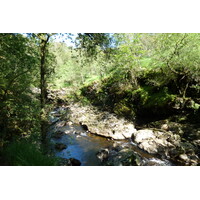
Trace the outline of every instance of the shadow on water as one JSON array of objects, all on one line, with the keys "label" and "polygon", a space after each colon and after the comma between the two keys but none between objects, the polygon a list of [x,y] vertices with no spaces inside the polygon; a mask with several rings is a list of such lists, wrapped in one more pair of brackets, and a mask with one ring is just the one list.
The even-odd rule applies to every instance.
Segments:
[{"label": "shadow on water", "polygon": [[113,141],[103,137],[97,136],[93,134],[88,133],[82,129],[80,125],[73,125],[69,126],[65,126],[60,129],[67,132],[67,131],[71,130],[69,133],[65,134],[59,139],[51,138],[52,143],[62,143],[67,145],[67,148],[61,151],[58,151],[54,150],[56,156],[63,158],[74,158],[79,160],[83,166],[97,166],[101,165],[101,163],[99,159],[98,159],[96,155],[100,149],[112,147],[113,145]]}]

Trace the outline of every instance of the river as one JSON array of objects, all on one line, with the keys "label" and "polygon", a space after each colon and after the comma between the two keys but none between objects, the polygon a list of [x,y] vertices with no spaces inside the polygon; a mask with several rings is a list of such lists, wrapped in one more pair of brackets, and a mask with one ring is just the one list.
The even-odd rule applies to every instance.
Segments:
[{"label": "river", "polygon": [[[141,158],[140,166],[170,166],[174,164],[168,160],[159,158],[144,151],[138,148],[136,144],[133,143],[130,139],[122,140],[114,140],[104,137],[92,134],[85,130],[80,124],[70,123],[65,123],[60,119],[59,115],[65,108],[60,107],[53,110],[50,114],[50,122],[52,123],[49,129],[48,136],[52,145],[52,150],[55,156],[68,159],[70,158],[74,158],[80,161],[82,166],[99,166],[104,165],[102,161],[97,157],[97,153],[101,150],[106,149],[112,149],[116,147],[127,148],[131,150]],[[55,148],[55,144],[63,144],[67,147],[60,150]],[[55,133],[59,131],[59,132],[64,134],[62,134],[58,137],[54,137]]]}]

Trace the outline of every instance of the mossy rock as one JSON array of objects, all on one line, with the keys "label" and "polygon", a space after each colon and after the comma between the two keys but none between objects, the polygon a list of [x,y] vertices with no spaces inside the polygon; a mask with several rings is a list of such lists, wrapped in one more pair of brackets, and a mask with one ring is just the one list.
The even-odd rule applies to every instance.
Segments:
[{"label": "mossy rock", "polygon": [[140,164],[141,160],[133,151],[129,150],[126,150],[124,149],[120,151],[116,154],[108,158],[108,160],[103,164],[106,166],[138,166]]}]

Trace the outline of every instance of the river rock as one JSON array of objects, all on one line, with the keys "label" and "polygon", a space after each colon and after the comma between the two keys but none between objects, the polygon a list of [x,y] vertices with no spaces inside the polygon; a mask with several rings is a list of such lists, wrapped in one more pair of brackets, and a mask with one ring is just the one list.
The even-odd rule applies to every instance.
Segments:
[{"label": "river rock", "polygon": [[80,166],[81,164],[82,163],[78,160],[74,158],[68,158],[70,159],[66,158],[59,158],[59,165],[62,166]]},{"label": "river rock", "polygon": [[97,158],[101,160],[101,162],[105,161],[105,159],[106,161],[109,155],[109,150],[108,149],[104,149],[102,150],[101,150],[96,154]]},{"label": "river rock", "polygon": [[91,106],[81,106],[78,104],[74,104],[70,105],[70,117],[69,115],[70,120],[76,123],[83,124],[87,127],[88,131],[91,133],[95,134],[114,139],[123,139],[130,138],[132,134],[137,131],[136,130],[134,124],[123,118],[119,118],[115,115],[108,112],[102,111],[97,110],[96,108],[90,105]]},{"label": "river rock", "polygon": [[148,152],[153,154],[161,152],[166,152],[165,150],[173,147],[178,145],[179,144],[181,140],[179,135],[175,135],[170,132],[154,130],[152,129],[142,129],[144,130],[140,130],[134,133],[131,138],[133,142],[137,143],[140,148]]},{"label": "river rock", "polygon": [[133,124],[126,124],[126,125],[118,123],[114,124],[105,124],[101,122],[97,123],[99,124],[92,123],[88,124],[88,130],[92,133],[106,137],[107,137],[119,140],[122,139],[131,138],[132,134],[136,131]]},{"label": "river rock", "polygon": [[71,166],[80,166],[81,164],[82,163],[78,160],[74,158],[70,158],[69,160],[71,164]]},{"label": "river rock", "polygon": [[119,151],[115,151],[115,150],[110,151],[110,153],[108,157],[104,163],[104,165],[109,166],[138,166],[140,164],[141,160],[139,156],[135,154],[136,153],[129,148],[123,148]]},{"label": "river rock", "polygon": [[179,158],[186,162],[190,161],[189,160],[188,156],[185,154],[181,154],[180,153]]},{"label": "river rock", "polygon": [[174,160],[180,162],[181,165],[196,165],[199,163],[199,159],[197,155],[196,156],[196,152],[198,152],[198,147],[197,147],[189,142],[185,142],[181,141],[181,139],[180,135],[174,134],[172,132],[155,129],[145,129],[137,131],[133,134],[131,138],[133,142],[134,142],[142,149],[148,152],[148,153],[161,155],[162,157]]},{"label": "river rock", "polygon": [[56,143],[55,145],[55,149],[59,151],[63,151],[62,150],[67,148],[67,145],[62,143]]},{"label": "river rock", "polygon": [[60,139],[64,134],[65,133],[59,130],[52,134],[52,137],[56,139]]},{"label": "river rock", "polygon": [[153,138],[155,139],[156,137],[153,131],[152,130],[144,129],[145,130],[140,130],[136,132],[135,131],[134,137],[135,135],[134,141],[135,139],[135,142],[139,143],[144,140],[148,139]]}]

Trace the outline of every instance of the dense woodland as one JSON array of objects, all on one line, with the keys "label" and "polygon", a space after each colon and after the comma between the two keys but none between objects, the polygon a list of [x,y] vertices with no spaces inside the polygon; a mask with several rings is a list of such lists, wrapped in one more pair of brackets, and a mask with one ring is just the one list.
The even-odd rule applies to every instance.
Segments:
[{"label": "dense woodland", "polygon": [[[200,112],[200,34],[188,33],[117,33],[110,34],[104,33],[83,33],[74,35],[70,34],[38,33],[21,34],[13,33],[0,33],[0,165],[59,165],[60,160],[52,155],[48,149],[49,142],[47,136],[49,124],[48,114],[55,106],[78,102],[83,106],[88,105],[94,106],[101,111],[112,113],[119,118],[124,118],[130,122],[134,123],[137,129],[148,128],[159,128],[163,125],[163,131],[171,130],[175,134],[179,135],[182,146],[179,146],[179,152],[173,158],[178,160],[178,155],[186,155],[192,164],[192,155],[197,160],[194,165],[199,165],[200,125],[199,127]],[[73,45],[69,47],[65,41],[73,41]],[[65,95],[59,97],[59,91],[65,91]]]}]

